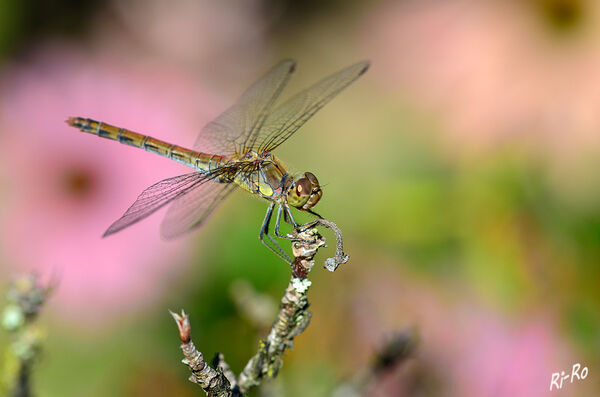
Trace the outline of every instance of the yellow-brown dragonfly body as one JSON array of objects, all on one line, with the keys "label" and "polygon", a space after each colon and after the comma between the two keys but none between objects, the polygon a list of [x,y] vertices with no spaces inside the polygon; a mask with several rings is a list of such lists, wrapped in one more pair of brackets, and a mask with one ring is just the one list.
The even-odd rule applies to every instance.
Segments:
[{"label": "yellow-brown dragonfly body", "polygon": [[[287,139],[334,96],[364,73],[368,67],[368,62],[361,62],[335,73],[296,95],[273,110],[271,108],[295,69],[295,62],[287,60],[277,65],[244,93],[237,103],[203,128],[194,150],[175,145],[138,133],[87,118],[73,117],[67,120],[68,124],[82,131],[161,155],[193,168],[194,172],[161,181],[147,188],[121,218],[112,224],[106,232],[105,236],[115,233],[143,219],[167,204],[171,204],[161,227],[162,235],[168,238],[174,237],[200,226],[221,201],[237,186],[270,202],[259,236],[261,242],[287,262],[289,257],[271,236],[268,230],[274,207],[278,205],[275,233],[278,237],[289,238],[279,234],[279,225],[283,211],[285,220],[296,226],[289,206],[318,215],[310,210],[321,198],[322,192],[316,177],[309,172],[296,176],[288,174],[284,166],[271,152]],[[267,236],[272,246],[263,239]]]}]

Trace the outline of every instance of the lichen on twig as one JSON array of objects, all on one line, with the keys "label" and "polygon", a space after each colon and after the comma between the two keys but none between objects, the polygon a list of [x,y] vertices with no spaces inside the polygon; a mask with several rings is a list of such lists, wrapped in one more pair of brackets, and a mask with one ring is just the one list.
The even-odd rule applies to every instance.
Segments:
[{"label": "lichen on twig", "polygon": [[250,359],[238,377],[236,377],[224,360],[223,354],[218,353],[211,367],[206,361],[191,340],[191,329],[189,318],[183,311],[179,314],[171,313],[178,326],[182,343],[181,348],[185,357],[183,361],[191,371],[190,381],[198,384],[211,396],[243,396],[252,388],[261,384],[264,379],[276,377],[282,365],[284,352],[293,346],[293,339],[306,329],[310,321],[312,313],[308,309],[309,305],[307,295],[311,283],[307,277],[314,265],[314,257],[320,247],[325,246],[325,240],[314,226],[319,223],[334,229],[338,238],[336,257],[328,259],[330,265],[328,269],[332,272],[341,263],[345,263],[349,257],[342,252],[341,233],[334,223],[317,221],[305,228],[295,229],[292,244],[293,260],[291,278],[281,300],[278,312],[266,338],[260,342],[258,350]]},{"label": "lichen on twig", "polygon": [[334,257],[327,258],[325,262],[324,267],[331,272],[335,271],[339,265],[347,263],[349,256],[343,250],[343,240],[341,231],[336,224],[331,221],[321,218],[314,221],[333,230],[336,235],[336,251]]}]

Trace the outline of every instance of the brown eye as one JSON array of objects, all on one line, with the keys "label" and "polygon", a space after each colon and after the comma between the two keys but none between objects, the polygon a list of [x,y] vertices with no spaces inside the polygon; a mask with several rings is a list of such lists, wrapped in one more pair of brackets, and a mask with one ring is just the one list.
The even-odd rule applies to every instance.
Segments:
[{"label": "brown eye", "polygon": [[318,186],[319,184],[317,179],[315,175],[310,172],[305,172],[305,176],[308,180],[312,186]]},{"label": "brown eye", "polygon": [[298,196],[307,195],[310,193],[311,187],[310,181],[306,178],[300,178],[296,183],[296,193]]}]

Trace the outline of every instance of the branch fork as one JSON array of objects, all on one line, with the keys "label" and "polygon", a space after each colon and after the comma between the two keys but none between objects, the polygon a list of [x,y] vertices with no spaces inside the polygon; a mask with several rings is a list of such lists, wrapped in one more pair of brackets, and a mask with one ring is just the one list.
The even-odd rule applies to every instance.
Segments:
[{"label": "branch fork", "polygon": [[279,310],[266,338],[259,343],[258,351],[250,359],[238,377],[230,369],[221,353],[216,354],[211,366],[206,362],[201,352],[197,350],[191,339],[191,327],[188,315],[183,311],[179,314],[170,312],[178,327],[184,358],[182,362],[187,365],[192,373],[189,380],[201,386],[209,397],[244,396],[253,387],[260,385],[264,379],[276,377],[283,363],[283,353],[293,347],[293,339],[308,327],[312,314],[308,309],[309,305],[307,295],[311,282],[307,277],[314,265],[314,258],[319,248],[325,246],[325,239],[318,232],[315,226],[320,224],[332,229],[337,235],[337,248],[335,256],[326,260],[325,267],[332,272],[341,264],[347,262],[349,256],[343,252],[343,247],[341,233],[334,223],[323,219],[319,219],[294,231],[294,239],[292,243],[292,252],[294,256],[291,278],[281,300]]}]

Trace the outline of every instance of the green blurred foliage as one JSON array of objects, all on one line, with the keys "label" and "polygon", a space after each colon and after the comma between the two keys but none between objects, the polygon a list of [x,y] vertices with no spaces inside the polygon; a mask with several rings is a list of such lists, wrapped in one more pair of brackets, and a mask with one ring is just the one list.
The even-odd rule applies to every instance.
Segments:
[{"label": "green blurred foliage", "polygon": [[45,40],[57,37],[64,39],[74,36],[82,37],[88,28],[91,21],[85,17],[96,13],[105,0],[88,0],[84,1],[72,0],[54,0],[46,1],[24,0],[0,0],[0,58],[14,56],[19,56],[23,52]]},{"label": "green blurred foliage", "polygon": [[[479,155],[453,158],[438,138],[444,128],[416,111],[402,98],[390,97],[372,85],[367,76],[345,95],[339,97],[276,153],[287,163],[316,174],[324,186],[324,197],[316,211],[333,220],[344,230],[347,250],[353,258],[384,257],[403,273],[448,282],[450,295],[457,284],[497,310],[515,317],[535,308],[553,314],[560,332],[587,362],[600,365],[600,199],[584,205],[568,200],[569,192],[553,182],[547,164],[529,152],[507,146]],[[242,278],[277,301],[287,282],[290,270],[258,243],[258,232],[266,206],[259,201],[239,196],[229,202],[198,236],[197,252],[187,274],[158,305],[138,318],[129,319],[108,334],[82,335],[53,322],[49,327],[45,356],[37,373],[37,383],[44,396],[96,396],[163,395],[176,389],[179,396],[198,395],[197,385],[186,384],[187,370],[180,362],[176,329],[166,310],[183,308],[191,315],[193,337],[208,359],[221,350],[234,371],[239,372],[258,345],[259,333],[241,317],[228,293],[231,281]],[[13,53],[29,48],[39,37],[72,35],[85,44],[85,16],[101,9],[100,2],[65,2],[32,11],[36,6],[11,0],[0,0],[0,55],[7,61]],[[316,349],[311,357],[291,351],[280,376],[287,396],[327,395],[355,364],[335,361],[337,353],[327,337],[355,343],[345,333],[345,325],[313,319],[313,326],[298,340],[297,349]],[[290,28],[284,18],[273,26],[273,40],[279,43],[282,55],[315,61],[323,50],[308,51],[306,43],[321,40],[308,32],[323,20],[311,17],[309,26],[293,23],[290,42],[276,33]],[[566,30],[578,10],[564,11],[558,1],[548,3],[548,21]],[[340,274],[326,275],[317,267],[313,274],[317,297],[329,297],[341,293],[318,283],[333,284]],[[324,74],[320,69],[298,76],[299,85]],[[367,266],[352,260],[340,271],[354,274],[353,267]],[[342,57],[354,59],[359,51],[355,49]],[[335,306],[326,310],[344,312],[350,308]],[[312,11],[338,7],[338,1]],[[312,304],[321,306],[330,303],[322,300]],[[378,263],[368,263],[376,273]],[[299,15],[311,15],[305,9]]]}]

